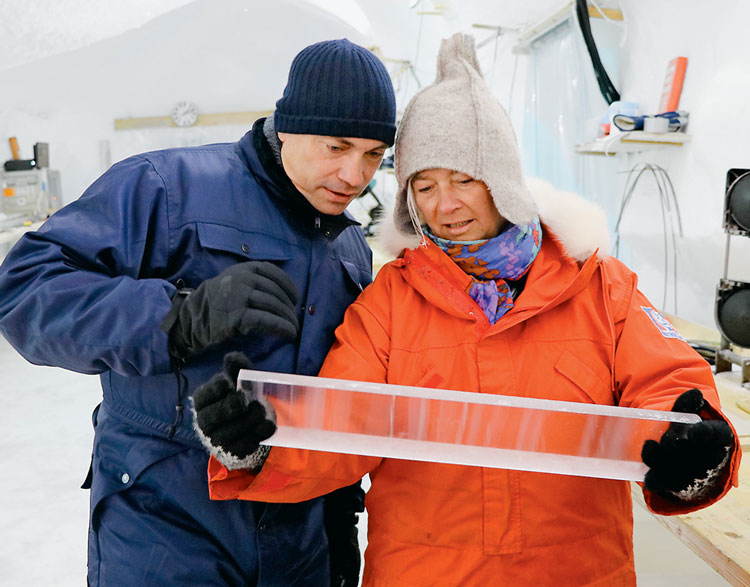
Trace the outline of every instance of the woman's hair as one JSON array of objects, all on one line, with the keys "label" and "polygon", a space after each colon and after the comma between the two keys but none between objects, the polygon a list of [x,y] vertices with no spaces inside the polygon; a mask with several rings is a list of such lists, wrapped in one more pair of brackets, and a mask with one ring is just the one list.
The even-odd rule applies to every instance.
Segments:
[{"label": "woman's hair", "polygon": [[416,234],[420,239],[421,243],[425,237],[422,227],[422,222],[420,218],[420,213],[416,203],[412,185],[413,177],[408,180],[406,188],[406,197],[408,213]]}]

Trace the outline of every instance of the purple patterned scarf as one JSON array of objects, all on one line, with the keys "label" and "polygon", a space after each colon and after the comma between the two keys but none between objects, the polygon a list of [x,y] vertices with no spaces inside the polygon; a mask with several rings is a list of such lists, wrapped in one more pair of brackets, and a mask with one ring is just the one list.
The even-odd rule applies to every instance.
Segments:
[{"label": "purple patterned scarf", "polygon": [[443,239],[435,236],[425,227],[425,232],[434,243],[438,246],[472,278],[472,284],[468,292],[492,324],[496,323],[503,315],[513,307],[512,293],[506,280],[516,280],[524,276],[541,248],[542,230],[538,217],[530,223],[522,226],[511,225],[497,236],[487,240],[469,241],[455,241]]}]

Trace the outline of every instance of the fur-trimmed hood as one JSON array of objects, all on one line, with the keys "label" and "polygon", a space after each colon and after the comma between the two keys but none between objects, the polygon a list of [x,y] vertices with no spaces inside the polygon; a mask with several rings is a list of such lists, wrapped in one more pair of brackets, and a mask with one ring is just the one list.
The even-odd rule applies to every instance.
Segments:
[{"label": "fur-trimmed hood", "polygon": [[[568,256],[581,263],[598,250],[598,257],[607,257],[610,253],[610,237],[605,213],[599,206],[574,193],[557,189],[547,182],[536,178],[526,177],[525,182],[538,208],[540,220],[549,230]],[[404,249],[419,247],[420,239],[419,235],[406,235],[395,227],[393,210],[386,210],[375,228],[377,247],[391,258],[399,256]]]}]

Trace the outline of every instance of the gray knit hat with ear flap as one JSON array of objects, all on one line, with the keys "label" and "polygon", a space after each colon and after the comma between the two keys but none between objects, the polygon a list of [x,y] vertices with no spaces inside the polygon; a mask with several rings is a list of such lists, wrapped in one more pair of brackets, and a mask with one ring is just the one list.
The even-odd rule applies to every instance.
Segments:
[{"label": "gray knit hat with ear flap", "polygon": [[405,109],[397,134],[395,148],[395,169],[398,185],[394,214],[395,225],[398,231],[410,235],[416,232],[409,214],[407,199],[410,178],[417,173],[426,169],[441,168],[452,169],[483,181],[489,189],[500,214],[512,224],[529,223],[537,214],[536,206],[523,180],[519,149],[509,118],[482,78],[472,36],[459,33],[442,41],[438,59],[437,77],[434,83],[416,94]]}]

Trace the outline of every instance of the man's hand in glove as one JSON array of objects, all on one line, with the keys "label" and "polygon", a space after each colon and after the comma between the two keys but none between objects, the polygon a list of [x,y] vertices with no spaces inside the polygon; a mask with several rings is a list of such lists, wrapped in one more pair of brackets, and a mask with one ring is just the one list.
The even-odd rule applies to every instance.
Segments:
[{"label": "man's hand in glove", "polygon": [[[719,480],[727,465],[735,439],[730,426],[724,420],[704,420],[695,424],[684,424],[672,423],[659,441],[647,440],[642,449],[642,460],[649,468],[644,481],[644,488],[672,501],[683,502],[698,502],[709,496],[717,488]],[[680,395],[675,402],[671,411],[700,414],[705,404],[702,393],[697,389],[691,389]]]},{"label": "man's hand in glove", "polygon": [[250,261],[237,264],[225,270],[217,276],[206,280],[185,297],[180,295],[173,297],[173,306],[161,326],[169,335],[170,346],[173,355],[184,358],[235,336],[246,335],[252,332],[289,338],[296,338],[299,327],[295,309],[298,299],[295,285],[285,272],[272,263],[263,261]]},{"label": "man's hand in glove", "polygon": [[236,389],[238,374],[240,369],[251,369],[251,362],[242,352],[227,353],[224,359],[223,371],[215,375],[206,383],[197,388],[193,396],[193,406],[194,426],[204,444],[212,455],[229,469],[247,468],[257,470],[262,466],[270,449],[266,446],[259,446],[260,442],[268,438],[276,431],[275,412],[262,396],[254,396],[252,387],[241,390]]}]

